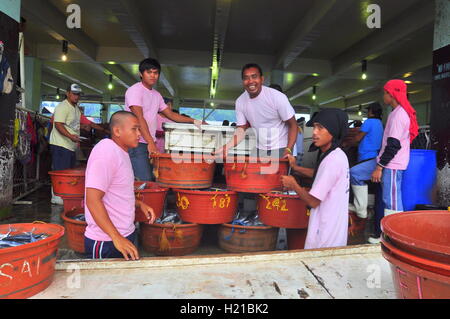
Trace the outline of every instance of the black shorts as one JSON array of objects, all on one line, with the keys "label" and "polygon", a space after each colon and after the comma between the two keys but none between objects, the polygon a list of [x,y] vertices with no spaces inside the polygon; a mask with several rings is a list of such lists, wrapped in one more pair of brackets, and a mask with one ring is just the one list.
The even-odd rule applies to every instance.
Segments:
[{"label": "black shorts", "polygon": [[[119,258],[123,258],[123,254],[116,249],[112,241],[98,241],[92,240],[84,236],[85,248],[85,254],[87,258],[92,259],[96,259]],[[136,229],[132,234],[127,237],[126,238],[132,242],[136,247]]]}]

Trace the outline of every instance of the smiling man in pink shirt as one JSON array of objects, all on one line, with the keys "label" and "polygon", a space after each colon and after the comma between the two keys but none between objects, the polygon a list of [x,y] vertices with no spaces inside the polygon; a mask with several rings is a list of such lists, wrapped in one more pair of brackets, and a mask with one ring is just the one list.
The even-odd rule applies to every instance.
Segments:
[{"label": "smiling man in pink shirt", "polygon": [[135,200],[134,187],[134,177],[128,150],[137,146],[140,137],[139,124],[137,118],[133,113],[125,111],[118,111],[111,116],[110,127],[112,139],[103,139],[93,148],[87,164],[85,184],[85,210],[87,226],[85,233],[85,252],[88,258],[98,259],[109,258],[119,258],[123,256],[126,260],[134,260],[139,259],[138,251],[134,243],[136,239],[136,234],[134,222],[135,218],[135,207],[138,206],[147,216],[149,223],[153,223],[155,219],[153,209],[141,201]]},{"label": "smiling man in pink shirt", "polygon": [[241,74],[243,83],[244,91],[236,101],[236,110],[237,126],[236,133],[226,145],[215,151],[216,156],[226,156],[229,150],[237,145],[244,139],[246,130],[250,128],[254,129],[257,137],[257,151],[258,155],[267,155],[279,158],[291,154],[297,138],[298,129],[295,117],[295,112],[286,95],[277,90],[263,85],[264,81],[264,77],[260,66],[256,64],[248,64],[243,67]]}]

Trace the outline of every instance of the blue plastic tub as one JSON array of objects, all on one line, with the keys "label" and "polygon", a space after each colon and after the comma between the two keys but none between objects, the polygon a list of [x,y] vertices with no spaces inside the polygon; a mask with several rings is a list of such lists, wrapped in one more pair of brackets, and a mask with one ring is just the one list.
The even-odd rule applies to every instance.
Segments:
[{"label": "blue plastic tub", "polygon": [[402,185],[402,199],[404,211],[413,211],[418,204],[432,204],[432,191],[436,182],[437,170],[436,151],[432,150],[426,150],[414,149],[410,151],[410,159],[408,167],[403,176]]}]

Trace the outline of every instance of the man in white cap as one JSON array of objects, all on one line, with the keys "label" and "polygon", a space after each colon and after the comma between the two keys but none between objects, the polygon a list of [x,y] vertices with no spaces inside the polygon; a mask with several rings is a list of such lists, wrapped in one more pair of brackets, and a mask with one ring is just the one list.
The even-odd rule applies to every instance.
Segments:
[{"label": "man in white cap", "polygon": [[[52,157],[52,170],[62,170],[74,168],[76,164],[76,149],[80,141],[80,122],[81,112],[78,107],[78,104],[82,90],[78,84],[71,84],[67,90],[66,95],[66,99],[57,105],[54,112],[54,119],[53,128],[50,135],[50,146]],[[52,189],[52,203],[62,205],[62,198],[54,196]]]}]

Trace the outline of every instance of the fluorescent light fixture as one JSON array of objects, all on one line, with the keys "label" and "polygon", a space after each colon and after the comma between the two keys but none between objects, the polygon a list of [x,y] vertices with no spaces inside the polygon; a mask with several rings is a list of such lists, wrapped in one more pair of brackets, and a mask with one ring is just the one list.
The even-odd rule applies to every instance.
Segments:
[{"label": "fluorescent light fixture", "polygon": [[64,40],[63,39],[62,46],[62,54],[61,58],[63,62],[66,62],[68,58],[67,56],[68,52],[68,41]]},{"label": "fluorescent light fixture", "polygon": [[362,74],[361,78],[364,80],[368,79],[367,78],[367,60],[364,60],[361,62],[362,66]]},{"label": "fluorescent light fixture", "polygon": [[114,88],[112,81],[112,77],[113,78],[112,74],[109,75],[109,80],[108,89],[111,90]]}]

